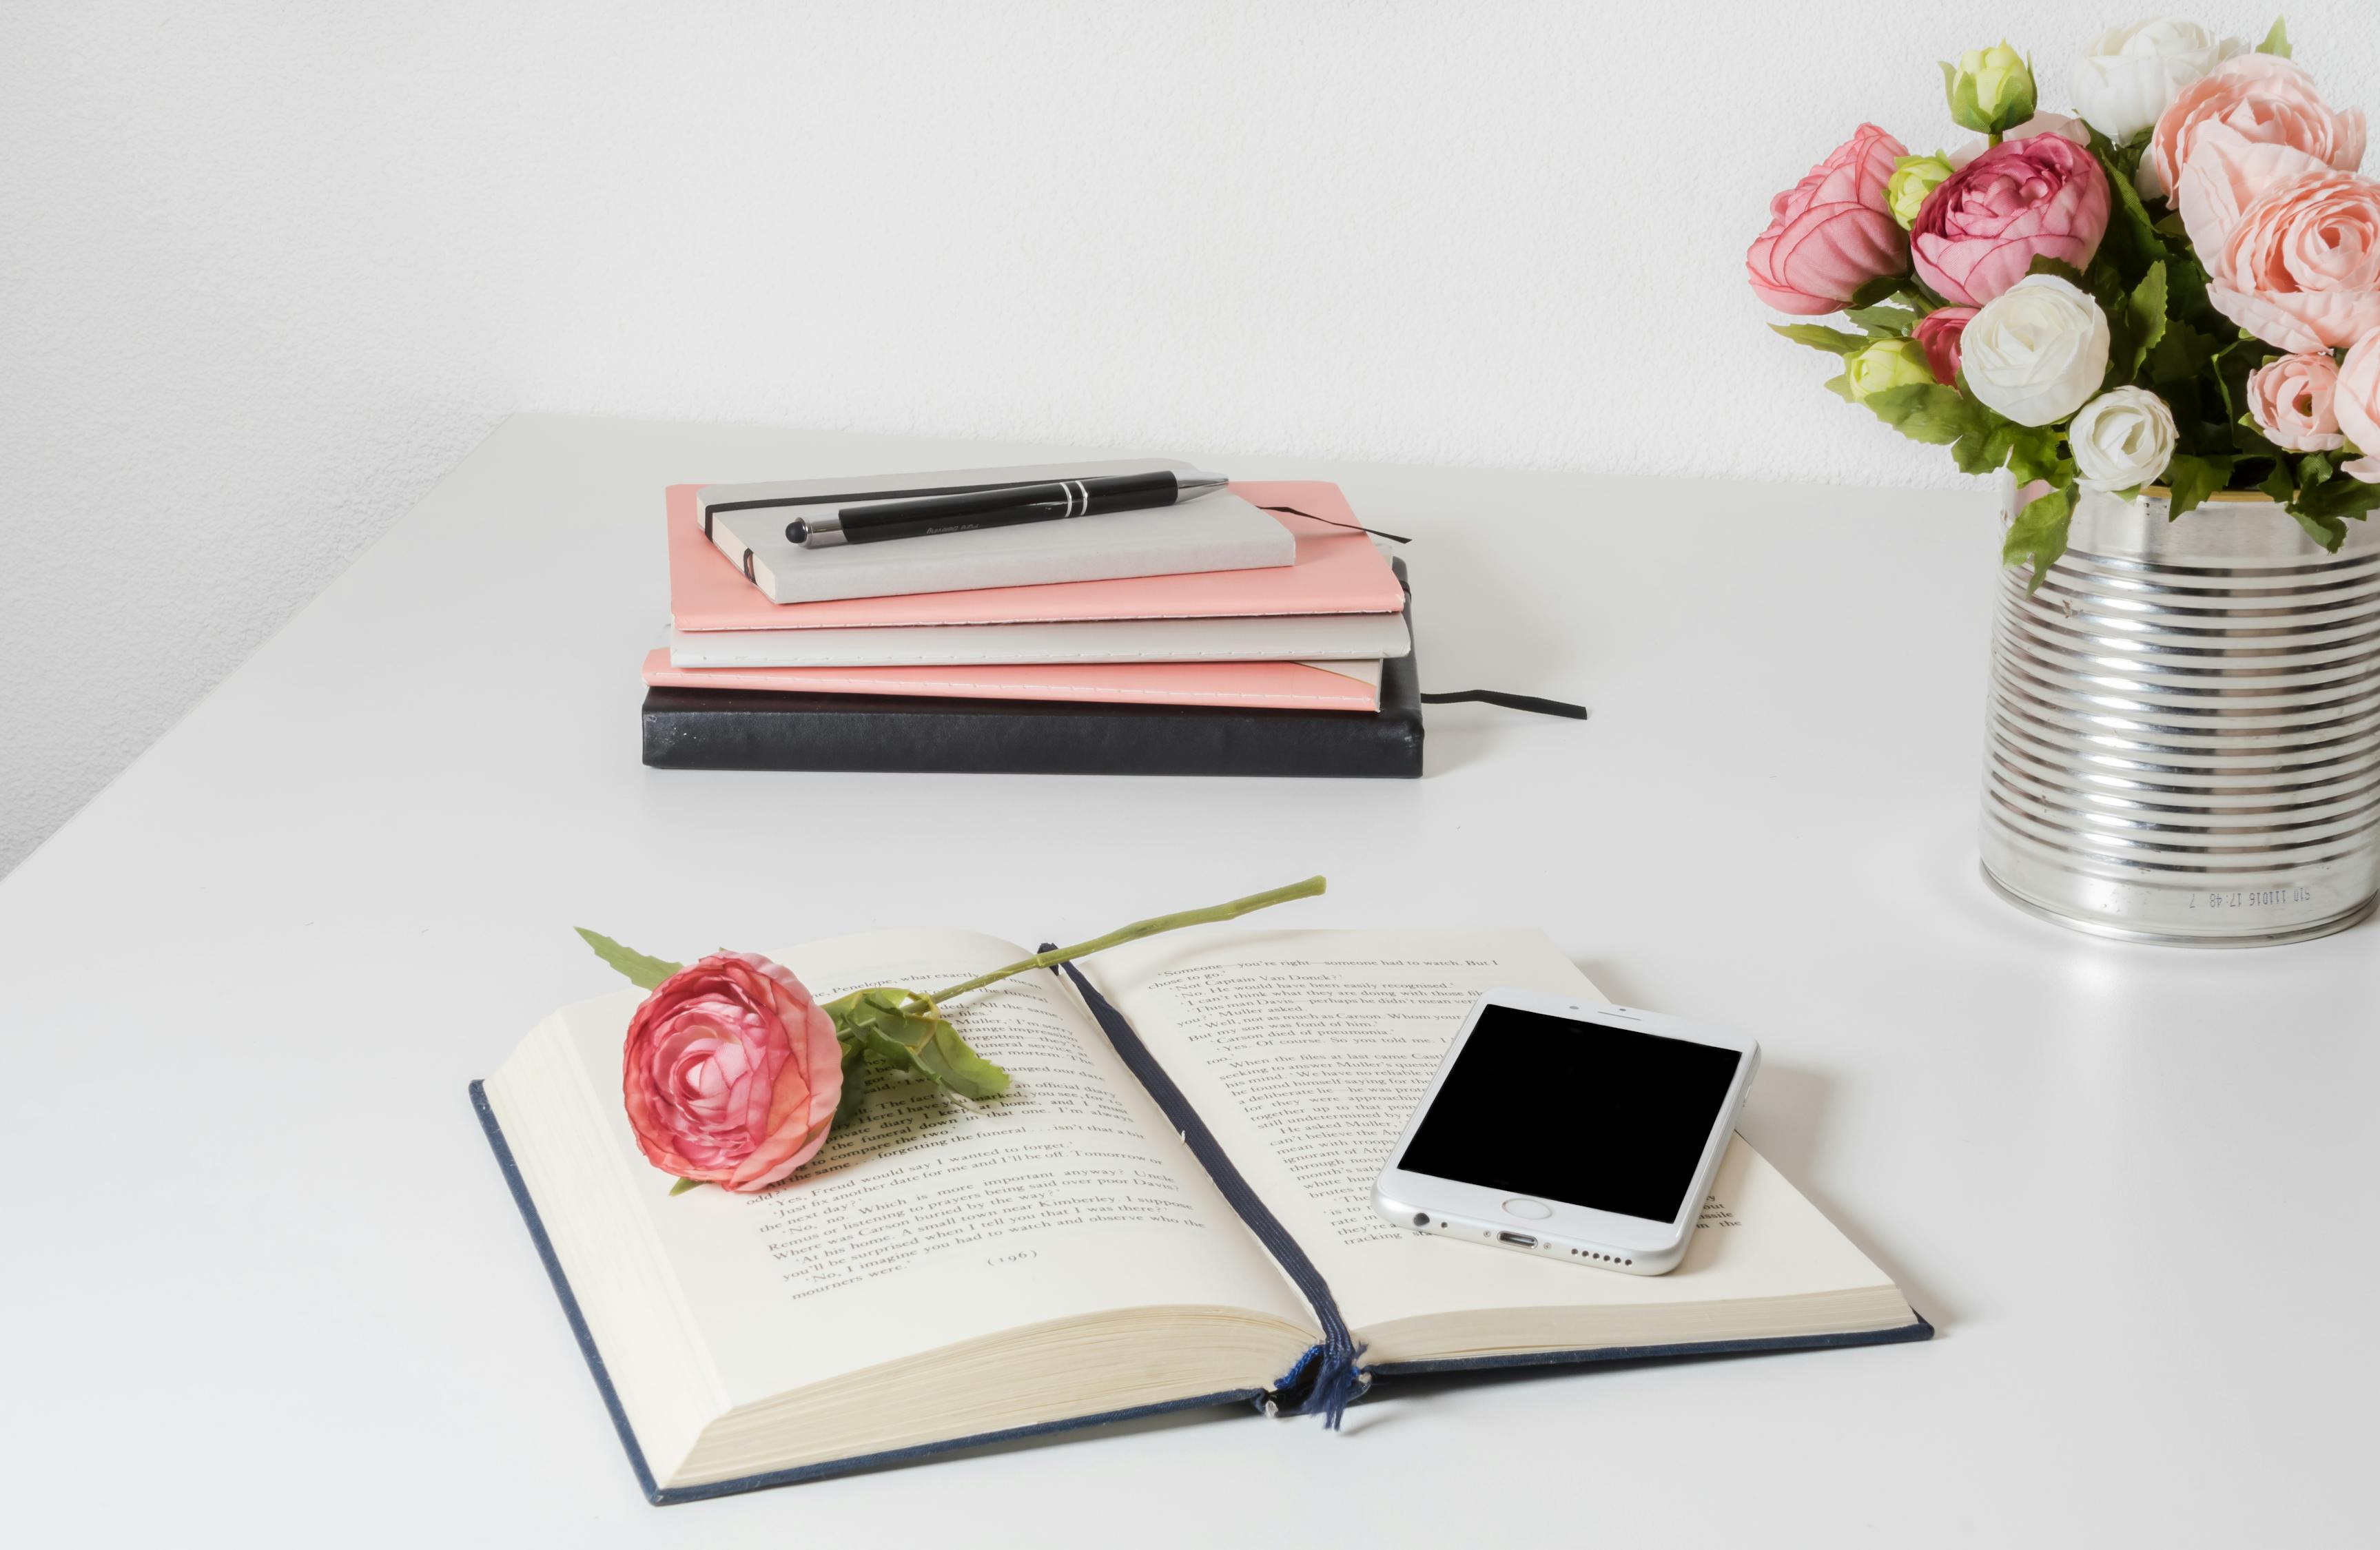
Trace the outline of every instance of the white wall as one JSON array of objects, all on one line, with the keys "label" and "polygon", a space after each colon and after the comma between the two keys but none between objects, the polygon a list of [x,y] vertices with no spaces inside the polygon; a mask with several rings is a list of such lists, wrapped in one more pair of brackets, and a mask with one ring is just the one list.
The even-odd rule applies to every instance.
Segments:
[{"label": "white wall", "polygon": [[[0,15],[0,871],[14,864],[362,549],[508,411],[531,408],[1448,462],[1944,483],[1949,469],[1817,391],[1825,364],[1765,334],[1739,267],[1767,201],[1867,115],[1925,149],[1961,138],[1942,120],[1936,58],[2007,33],[2055,77],[2082,37],[2131,13],[2047,0],[1613,5],[1109,4],[324,3],[191,5],[14,0]],[[2380,107],[2380,44],[2364,0],[2290,0],[2294,33],[2337,100]],[[2262,8],[2211,18],[2254,38],[2271,20]]]}]

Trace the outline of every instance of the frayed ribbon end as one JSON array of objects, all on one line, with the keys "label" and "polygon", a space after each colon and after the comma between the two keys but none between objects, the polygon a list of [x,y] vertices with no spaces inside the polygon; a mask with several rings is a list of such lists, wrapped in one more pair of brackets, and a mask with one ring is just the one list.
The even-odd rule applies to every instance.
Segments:
[{"label": "frayed ribbon end", "polygon": [[1371,1373],[1360,1363],[1366,1348],[1333,1341],[1309,1348],[1261,1402],[1266,1415],[1321,1415],[1325,1430],[1340,1431],[1346,1409],[1370,1387]]}]

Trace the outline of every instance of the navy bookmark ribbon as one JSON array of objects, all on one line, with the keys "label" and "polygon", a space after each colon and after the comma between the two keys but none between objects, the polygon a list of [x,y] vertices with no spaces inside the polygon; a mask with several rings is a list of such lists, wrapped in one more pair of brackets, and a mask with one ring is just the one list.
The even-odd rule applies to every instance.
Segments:
[{"label": "navy bookmark ribbon", "polygon": [[[1070,962],[1060,965],[1125,1064],[1167,1117],[1219,1190],[1308,1302],[1323,1329],[1324,1341],[1308,1349],[1261,1401],[1267,1413],[1320,1414],[1327,1429],[1339,1429],[1347,1405],[1370,1387],[1370,1373],[1361,1363],[1364,1348],[1357,1346],[1319,1270],[1252,1190],[1172,1080],[1157,1063],[1133,1028]],[[1053,951],[1055,944],[1043,943],[1038,951]]]}]

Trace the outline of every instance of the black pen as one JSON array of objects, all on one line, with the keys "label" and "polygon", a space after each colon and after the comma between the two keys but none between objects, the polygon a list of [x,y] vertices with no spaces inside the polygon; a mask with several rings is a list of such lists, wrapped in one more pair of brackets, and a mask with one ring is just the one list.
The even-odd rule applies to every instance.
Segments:
[{"label": "black pen", "polygon": [[1228,481],[1225,476],[1196,472],[1160,472],[1055,480],[969,492],[849,506],[831,515],[794,519],[784,529],[789,542],[810,548],[886,540],[1165,506],[1189,501],[1222,489]]}]

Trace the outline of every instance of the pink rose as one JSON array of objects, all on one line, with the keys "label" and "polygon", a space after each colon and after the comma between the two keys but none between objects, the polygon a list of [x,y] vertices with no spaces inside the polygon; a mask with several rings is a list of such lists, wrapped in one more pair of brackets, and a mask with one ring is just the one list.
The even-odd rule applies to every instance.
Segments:
[{"label": "pink rose", "polygon": [[[2380,326],[2380,186],[2350,174],[2325,171],[2274,185],[2249,202],[2216,248],[2199,250],[2209,272],[2209,301],[2217,310],[2260,339],[2291,352],[2313,352],[2352,345]],[[2206,212],[2197,198],[2203,167],[2215,158],[2204,154],[2184,172],[2185,195],[2202,219]]]},{"label": "pink rose", "polygon": [[2368,335],[2350,347],[2338,374],[2332,406],[2338,427],[2366,455],[2341,465],[2341,471],[2365,482],[2380,483],[2380,335]]},{"label": "pink rose", "polygon": [[671,1173],[747,1193],[782,1181],[814,1155],[826,1139],[842,1090],[841,1053],[832,1021],[790,972],[758,955],[726,952],[706,958],[664,980],[639,1006],[627,1030],[624,1051],[624,1092],[627,1117],[647,1159]]},{"label": "pink rose", "polygon": [[1767,304],[1790,314],[1820,315],[1839,310],[1870,280],[1907,272],[1907,239],[1889,210],[1885,194],[1895,159],[1907,153],[1901,143],[1874,125],[1864,125],[1795,186],[1771,200],[1771,221],[1748,251],[1747,267],[1752,286]]},{"label": "pink rose", "polygon": [[2058,133],[2046,133],[1992,147],[1935,188],[1921,209],[1909,236],[1917,277],[1949,302],[1981,307],[2024,277],[2034,257],[2047,256],[2082,269],[2096,252],[2109,218],[2110,194],[2105,176],[2092,152]]},{"label": "pink rose", "polygon": [[[2058,134],[2087,148],[2091,130],[2083,120],[2070,115],[2045,111],[2003,133],[2003,141],[2027,139],[2046,133]],[[1968,141],[1949,154],[1948,160],[1954,169],[1963,168],[1990,146],[1987,140],[1978,138]]]},{"label": "pink rose", "polygon": [[1955,385],[1961,363],[1960,344],[1964,329],[1979,309],[1973,307],[1945,307],[1927,314],[1912,326],[1912,337],[1924,350],[1935,381],[1943,385]]},{"label": "pink rose", "polygon": [[2271,54],[2247,54],[2232,58],[2180,91],[2158,119],[2140,171],[2143,191],[2151,197],[2167,197],[2176,190],[2207,128],[2224,127],[2248,141],[2286,145],[2340,171],[2358,170],[2364,151],[2365,120],[2359,109],[2336,114],[2322,101],[2307,73],[2289,61]]},{"label": "pink rose", "polygon": [[2345,443],[2334,403],[2340,369],[2328,352],[2289,355],[2268,362],[2249,375],[2246,385],[2250,414],[2259,430],[2282,449],[2299,453],[2336,451]]}]

